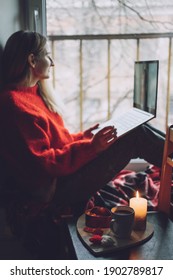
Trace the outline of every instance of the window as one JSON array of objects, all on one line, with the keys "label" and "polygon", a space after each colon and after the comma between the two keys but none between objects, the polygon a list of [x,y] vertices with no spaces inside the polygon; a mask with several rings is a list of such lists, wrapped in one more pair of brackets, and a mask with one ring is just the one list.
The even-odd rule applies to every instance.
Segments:
[{"label": "window", "polygon": [[47,31],[46,20],[46,0],[25,0],[25,5],[26,23],[26,28],[32,30],[39,32],[45,35],[46,35]]},{"label": "window", "polygon": [[172,23],[170,14],[170,10],[173,10],[173,5],[171,0],[165,0],[163,9],[163,1],[150,1],[147,5],[145,1],[133,1],[133,5],[126,1],[117,1],[85,0],[81,1],[73,0],[46,0],[47,20],[47,33],[49,40],[55,65],[52,75],[52,81],[56,91],[62,98],[66,106],[66,110],[67,114],[66,119],[68,127],[74,132],[80,129],[84,129],[95,123],[105,120],[115,114],[119,114],[131,106],[132,102],[134,67],[134,60],[151,60],[158,59],[160,63],[159,72],[158,101],[157,118],[150,122],[160,129],[164,130],[167,122],[171,120],[173,112],[169,109],[173,96],[172,90],[173,86],[173,81],[171,76],[172,62],[172,38],[173,34],[171,33]]}]

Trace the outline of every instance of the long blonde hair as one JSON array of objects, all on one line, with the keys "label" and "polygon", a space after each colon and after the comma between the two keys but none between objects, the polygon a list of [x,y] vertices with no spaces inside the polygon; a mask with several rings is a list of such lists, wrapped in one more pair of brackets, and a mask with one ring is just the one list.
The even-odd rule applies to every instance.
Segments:
[{"label": "long blonde hair", "polygon": [[[47,42],[47,38],[39,33],[26,30],[21,30],[12,34],[7,41],[2,55],[2,79],[3,87],[10,84],[17,84],[28,76],[29,70],[28,55],[32,53],[36,56],[40,54],[43,50]],[[50,110],[56,113],[61,114],[63,113],[64,109],[63,103],[59,96],[55,94],[53,87],[49,80],[39,81],[40,87],[40,93],[45,102],[45,103]]]},{"label": "long blonde hair", "polygon": [[55,113],[57,113],[61,115],[64,115],[65,113],[65,106],[62,100],[58,94],[56,94],[54,89],[50,81],[51,80],[45,79],[47,80],[41,80],[39,83],[40,89],[40,93],[44,101],[49,109],[50,110]]}]

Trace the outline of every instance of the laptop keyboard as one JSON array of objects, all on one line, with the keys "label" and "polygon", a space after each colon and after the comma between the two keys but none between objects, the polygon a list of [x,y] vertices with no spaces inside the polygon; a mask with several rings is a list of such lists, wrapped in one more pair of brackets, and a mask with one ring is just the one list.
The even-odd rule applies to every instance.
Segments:
[{"label": "laptop keyboard", "polygon": [[117,132],[118,136],[127,131],[133,128],[134,128],[148,120],[148,118],[147,114],[137,111],[133,110],[129,112],[128,112],[122,116],[123,117],[117,119],[115,122],[115,127],[117,128]]},{"label": "laptop keyboard", "polygon": [[141,111],[137,109],[133,108],[122,115],[118,117],[114,118],[111,119],[99,125],[99,128],[93,131],[93,134],[97,133],[99,130],[106,126],[111,126],[113,125],[117,130],[117,135],[118,137],[128,132],[134,128],[137,127],[143,123],[144,123],[151,119],[152,118],[151,114],[148,113],[144,111]]}]

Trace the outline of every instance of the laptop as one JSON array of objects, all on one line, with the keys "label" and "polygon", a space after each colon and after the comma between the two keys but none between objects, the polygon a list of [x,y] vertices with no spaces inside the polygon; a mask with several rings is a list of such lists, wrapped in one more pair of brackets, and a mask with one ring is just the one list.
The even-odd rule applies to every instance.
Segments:
[{"label": "laptop", "polygon": [[126,112],[99,125],[97,129],[93,131],[95,135],[99,130],[105,127],[110,125],[115,127],[117,130],[117,138],[121,137],[130,131],[156,117],[157,101],[158,82],[158,78],[159,60],[153,60],[151,61],[136,61],[134,65],[134,81],[133,104],[133,108],[127,110]]}]

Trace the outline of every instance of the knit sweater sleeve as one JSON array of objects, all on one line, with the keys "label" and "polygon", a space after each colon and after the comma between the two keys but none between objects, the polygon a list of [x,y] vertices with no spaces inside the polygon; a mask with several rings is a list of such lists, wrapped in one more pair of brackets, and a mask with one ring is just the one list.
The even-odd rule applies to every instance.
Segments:
[{"label": "knit sweater sleeve", "polygon": [[81,132],[77,133],[71,134],[73,138],[74,141],[81,140],[83,139],[83,132]]},{"label": "knit sweater sleeve", "polygon": [[[28,113],[29,112],[22,112],[18,111],[15,122],[19,137],[19,142],[22,141],[22,146],[25,146],[30,158],[40,166],[47,173],[52,176],[63,176],[68,175],[76,171],[88,162],[96,157],[96,153],[90,140],[85,140],[83,139],[74,141],[74,139],[62,145],[62,143],[57,143],[56,148],[52,146],[51,141],[50,124],[46,117],[39,115],[36,116]],[[60,133],[62,128],[57,123],[56,129],[59,129]]]}]

